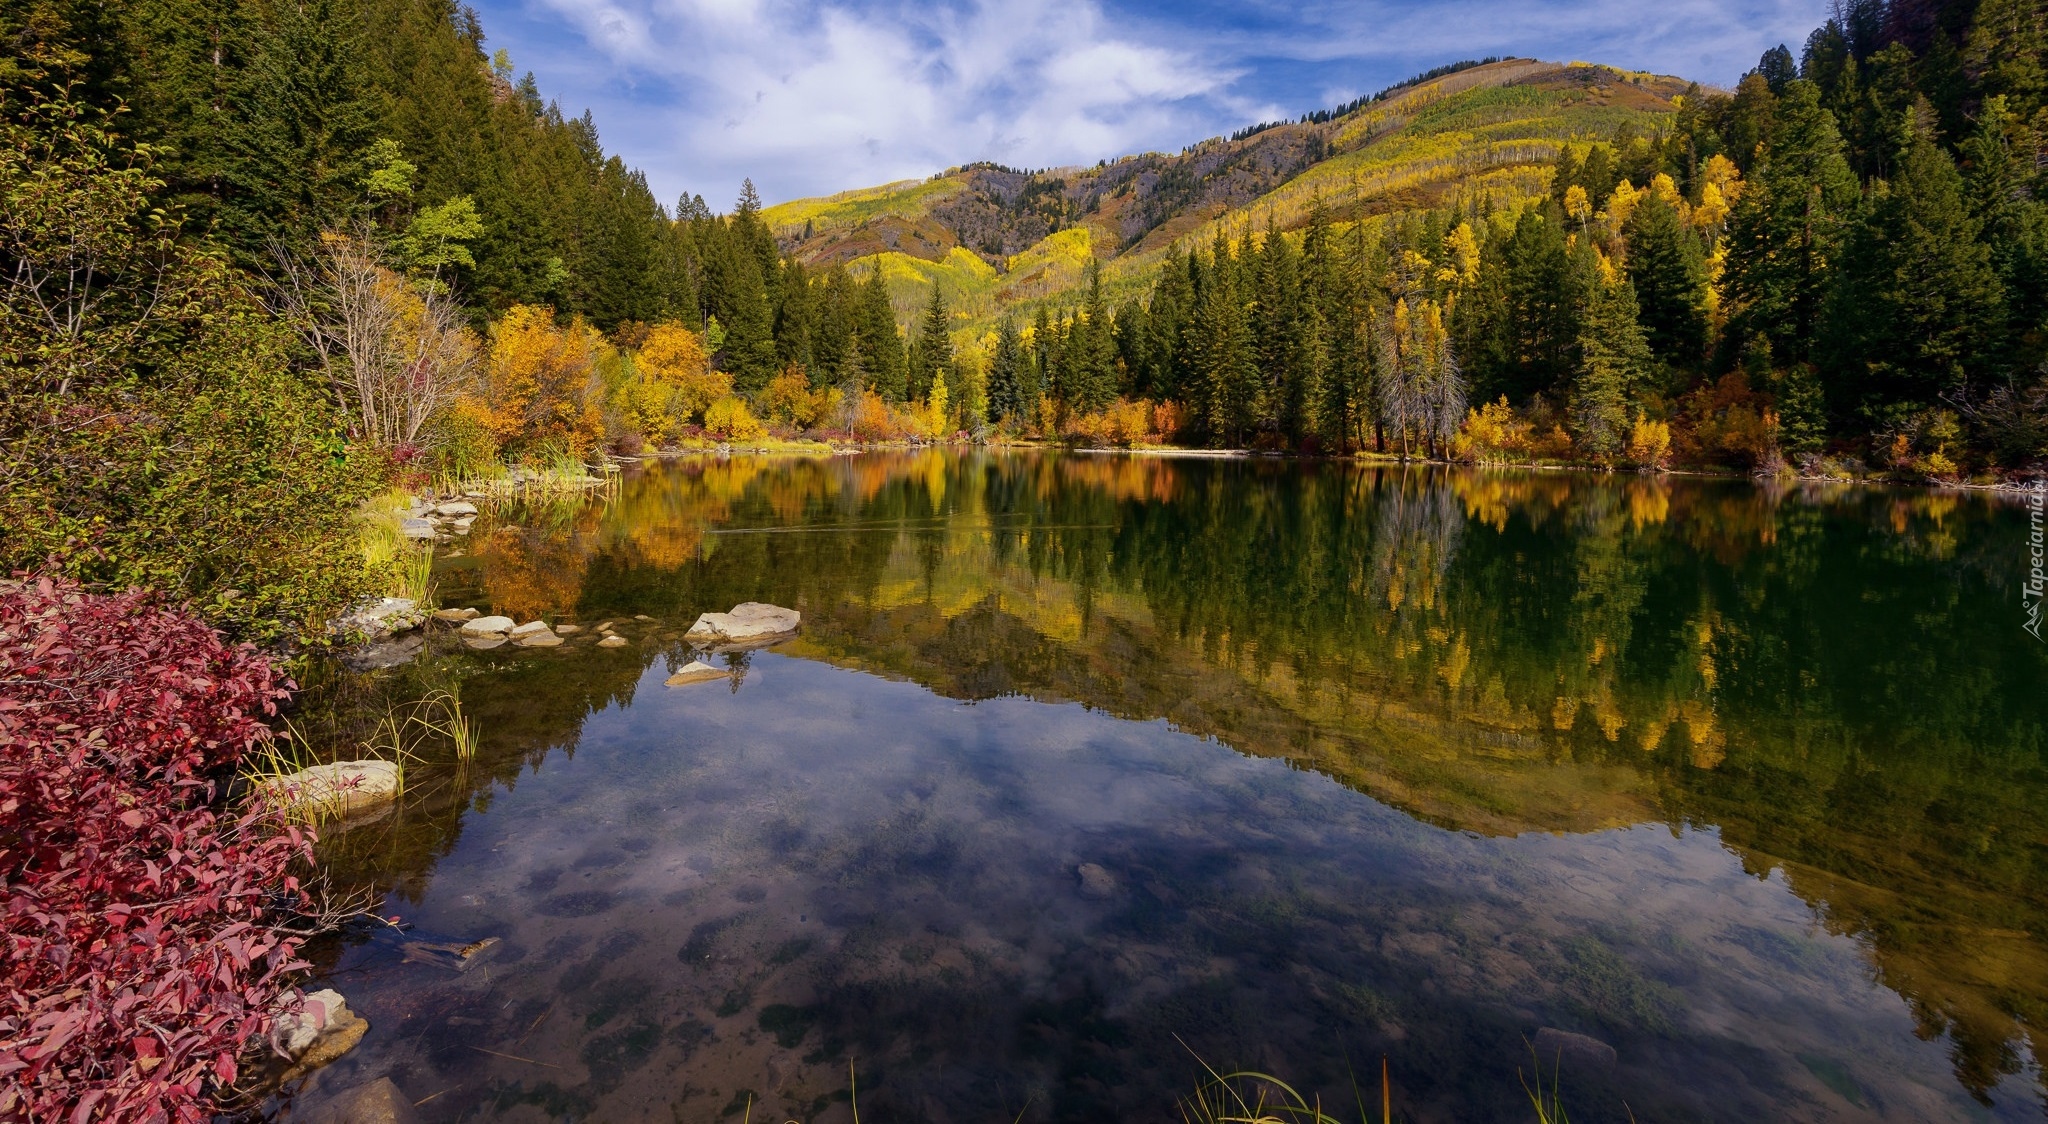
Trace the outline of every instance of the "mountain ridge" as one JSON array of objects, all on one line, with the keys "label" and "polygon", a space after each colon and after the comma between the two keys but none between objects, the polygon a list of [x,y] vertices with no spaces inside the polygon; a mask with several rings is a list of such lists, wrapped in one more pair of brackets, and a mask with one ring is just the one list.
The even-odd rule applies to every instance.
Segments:
[{"label": "mountain ridge", "polygon": [[1505,58],[1439,68],[1343,108],[1260,125],[1192,144],[1177,153],[1139,152],[1085,167],[1027,171],[984,162],[956,166],[936,175],[785,202],[761,212],[783,252],[812,267],[844,265],[859,273],[881,271],[900,316],[910,316],[937,282],[954,313],[956,330],[972,335],[1006,310],[1061,299],[1082,284],[1090,259],[1102,262],[1105,286],[1118,291],[1143,285],[1170,251],[1212,241],[1218,229],[1299,229],[1317,201],[1340,225],[1425,209],[1457,200],[1507,207],[1544,192],[1560,147],[1606,141],[1627,130],[1649,132],[1698,85],[1683,79],[1587,63]]}]

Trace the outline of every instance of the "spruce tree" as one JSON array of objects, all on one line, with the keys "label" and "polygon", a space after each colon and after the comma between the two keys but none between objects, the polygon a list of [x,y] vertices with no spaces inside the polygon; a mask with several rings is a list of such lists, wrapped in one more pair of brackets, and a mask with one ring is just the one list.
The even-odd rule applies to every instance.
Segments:
[{"label": "spruce tree", "polygon": [[990,420],[999,423],[1022,415],[1027,405],[1024,398],[1024,373],[1022,369],[1025,359],[1021,335],[1014,316],[1006,315],[999,324],[995,343],[990,359],[987,381],[988,405]]},{"label": "spruce tree", "polygon": [[1830,284],[1829,263],[1840,242],[1845,217],[1856,204],[1858,189],[1832,115],[1820,105],[1818,87],[1802,79],[1788,85],[1765,157],[1735,207],[1727,237],[1728,259],[1724,283],[1732,313],[1730,330],[1738,340],[1754,336],[1767,340],[1780,361],[1804,361],[1811,356],[1821,312]]},{"label": "spruce tree", "polygon": [[1706,309],[1707,285],[1702,250],[1697,235],[1682,222],[1675,206],[1654,192],[1637,204],[1625,227],[1628,275],[1640,304],[1642,324],[1653,353],[1666,362],[1686,370],[1696,367],[1703,357],[1707,326]]},{"label": "spruce tree", "polygon": [[1895,178],[1877,189],[1842,252],[1838,280],[1828,305],[1827,342],[1821,362],[1834,412],[1859,415],[1874,427],[1892,423],[1904,414],[1967,386],[1972,375],[1988,374],[2003,324],[2003,293],[1992,264],[1991,249],[1978,239],[1982,225],[1967,203],[1962,179],[1949,156],[1935,143],[1930,110],[1923,104],[1914,112]]},{"label": "spruce tree", "polygon": [[1652,356],[1638,316],[1638,306],[1633,287],[1626,281],[1607,283],[1594,280],[1578,347],[1580,359],[1569,402],[1575,439],[1580,449],[1600,459],[1611,459],[1625,447],[1638,390],[1648,379]]},{"label": "spruce tree", "polygon": [[911,400],[923,400],[929,395],[939,376],[950,367],[953,358],[950,337],[950,319],[939,285],[934,281],[927,305],[919,324],[919,331],[911,346],[908,395]]}]

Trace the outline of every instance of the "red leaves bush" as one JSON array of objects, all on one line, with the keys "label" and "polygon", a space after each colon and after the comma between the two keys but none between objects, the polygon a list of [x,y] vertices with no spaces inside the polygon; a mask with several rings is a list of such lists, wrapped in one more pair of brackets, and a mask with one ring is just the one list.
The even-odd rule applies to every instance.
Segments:
[{"label": "red leaves bush", "polygon": [[0,1119],[46,1121],[204,1121],[210,1116],[209,1089],[232,1084],[244,1045],[269,1029],[282,974],[296,968],[296,941],[266,923],[275,894],[295,887],[286,869],[306,851],[302,835],[214,808],[216,774],[269,734],[262,720],[286,694],[284,682],[252,647],[231,647],[203,622],[142,594],[101,595],[49,578],[0,583],[0,996]]}]

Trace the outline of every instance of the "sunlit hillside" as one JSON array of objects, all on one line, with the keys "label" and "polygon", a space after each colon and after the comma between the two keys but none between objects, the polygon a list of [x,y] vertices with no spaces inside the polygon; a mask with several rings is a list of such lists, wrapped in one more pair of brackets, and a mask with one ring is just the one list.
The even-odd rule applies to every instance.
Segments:
[{"label": "sunlit hillside", "polygon": [[929,180],[903,182],[781,204],[763,213],[785,249],[812,265],[846,262],[858,270],[880,269],[903,317],[922,304],[935,280],[946,295],[961,334],[976,334],[1004,310],[1067,299],[1082,282],[1090,258],[1105,262],[1105,285],[1125,292],[1147,284],[1170,248],[1206,245],[1221,230],[1299,229],[1318,199],[1337,222],[1365,221],[1465,199],[1504,209],[1546,190],[1559,147],[1611,140],[1622,130],[1649,134],[1679,105],[1688,86],[1683,80],[1592,65],[1508,59],[1401,86],[1331,119],[1270,125],[1232,139],[1214,138],[1175,154],[1136,154],[1090,168],[1026,172],[984,164],[957,168]]}]

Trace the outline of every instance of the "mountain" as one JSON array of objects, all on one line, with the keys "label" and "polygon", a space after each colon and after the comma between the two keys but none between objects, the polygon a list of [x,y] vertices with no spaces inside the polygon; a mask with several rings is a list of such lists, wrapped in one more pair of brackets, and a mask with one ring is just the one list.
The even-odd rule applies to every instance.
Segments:
[{"label": "mountain", "polygon": [[1148,282],[1170,248],[1209,244],[1219,227],[1297,229],[1317,199],[1339,223],[1368,220],[1463,200],[1507,207],[1544,192],[1561,144],[1610,140],[1620,131],[1650,132],[1679,106],[1691,84],[1681,79],[1584,64],[1514,58],[1448,67],[1334,111],[1209,139],[1175,154],[1145,153],[1103,162],[1091,168],[1026,171],[986,163],[954,168],[940,175],[784,203],[762,212],[783,250],[808,265],[846,264],[859,271],[880,270],[902,315],[922,306],[933,281],[945,292],[959,329],[978,330],[1006,309],[1062,298],[1081,285],[1090,258],[1104,262],[1104,285],[1119,296]]}]

